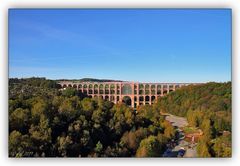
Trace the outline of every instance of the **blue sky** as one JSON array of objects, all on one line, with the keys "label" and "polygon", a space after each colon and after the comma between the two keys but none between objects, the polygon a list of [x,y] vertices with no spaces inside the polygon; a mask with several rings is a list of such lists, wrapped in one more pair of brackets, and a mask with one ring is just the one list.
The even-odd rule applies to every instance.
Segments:
[{"label": "blue sky", "polygon": [[202,10],[159,10],[155,9],[147,10],[135,10],[131,9],[123,10],[110,9],[74,10],[37,10],[11,9],[9,12],[9,77],[29,77],[36,76],[54,79],[67,78],[65,79],[92,78],[99,78],[146,82],[205,82],[212,81],[223,82],[231,80],[231,10],[226,9]]}]

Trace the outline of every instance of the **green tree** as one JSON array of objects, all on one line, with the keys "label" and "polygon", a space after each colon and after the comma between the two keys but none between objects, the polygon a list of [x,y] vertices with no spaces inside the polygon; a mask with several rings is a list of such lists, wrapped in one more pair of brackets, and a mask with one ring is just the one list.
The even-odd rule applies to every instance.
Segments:
[{"label": "green tree", "polygon": [[28,136],[29,135],[23,135],[18,131],[15,130],[11,132],[9,136],[9,156],[12,157],[29,157],[33,156],[32,145],[33,147],[33,145]]},{"label": "green tree", "polygon": [[13,111],[9,118],[9,124],[11,132],[13,130],[17,130],[22,132],[26,132],[28,130],[29,120],[29,115],[30,113],[28,109],[17,108],[14,112]]},{"label": "green tree", "polygon": [[136,154],[136,157],[160,157],[162,153],[162,148],[156,136],[150,136],[147,138],[142,140]]}]

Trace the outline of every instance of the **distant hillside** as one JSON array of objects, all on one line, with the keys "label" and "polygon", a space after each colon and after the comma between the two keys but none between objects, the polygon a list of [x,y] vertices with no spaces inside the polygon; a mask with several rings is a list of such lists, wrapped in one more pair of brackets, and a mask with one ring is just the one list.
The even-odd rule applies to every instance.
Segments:
[{"label": "distant hillside", "polygon": [[198,111],[196,110],[204,111],[217,112],[222,111],[227,112],[231,112],[231,82],[224,83],[220,83],[210,82],[209,83],[197,85],[191,85],[184,87],[181,88],[160,99],[158,103],[159,103],[159,107],[163,112],[167,112],[178,115],[179,116],[186,116],[189,110],[190,111]]},{"label": "distant hillside", "polygon": [[86,82],[124,82],[121,80],[117,80],[103,79],[88,78],[84,78],[80,79],[59,79],[55,81],[71,81]]},{"label": "distant hillside", "polygon": [[[71,81],[86,82],[124,82],[123,80],[119,80],[105,79],[88,78],[82,78],[80,79],[61,79],[51,80],[54,81]],[[35,80],[50,80],[52,79],[47,79],[44,77],[31,77],[27,78],[9,78],[10,83],[18,83],[22,81]]]}]

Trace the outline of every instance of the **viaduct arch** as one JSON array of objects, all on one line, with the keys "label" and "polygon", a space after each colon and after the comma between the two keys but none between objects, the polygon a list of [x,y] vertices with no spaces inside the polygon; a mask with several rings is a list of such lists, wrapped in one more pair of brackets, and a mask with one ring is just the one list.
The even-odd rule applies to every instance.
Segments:
[{"label": "viaduct arch", "polygon": [[87,82],[67,81],[60,81],[57,83],[61,85],[61,89],[64,89],[68,87],[72,87],[89,96],[90,97],[100,97],[106,100],[110,101],[114,103],[122,102],[124,97],[126,96],[130,97],[131,101],[131,107],[135,108],[140,105],[145,105],[149,104],[149,105],[153,104],[155,100],[171,92],[184,86],[187,86],[191,84],[189,83],[150,83],[128,82]]}]

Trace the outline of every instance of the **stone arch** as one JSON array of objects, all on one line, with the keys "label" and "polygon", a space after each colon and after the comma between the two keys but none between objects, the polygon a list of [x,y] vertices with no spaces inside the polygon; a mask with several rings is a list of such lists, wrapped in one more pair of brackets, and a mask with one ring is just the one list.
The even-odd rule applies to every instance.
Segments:
[{"label": "stone arch", "polygon": [[163,93],[162,91],[163,95],[166,95],[168,92],[168,86],[169,85],[166,84],[162,85]]},{"label": "stone arch", "polygon": [[66,88],[68,86],[65,84],[63,84],[62,88]]},{"label": "stone arch", "polygon": [[150,101],[150,97],[149,96],[145,96],[145,100],[146,102]]},{"label": "stone arch", "polygon": [[154,101],[156,97],[155,96],[151,96],[151,101],[153,102]]},{"label": "stone arch", "polygon": [[117,98],[117,102],[120,101],[120,97],[118,95]]},{"label": "stone arch", "polygon": [[129,106],[132,106],[132,100],[130,96],[125,96],[122,98],[122,102]]},{"label": "stone arch", "polygon": [[68,84],[68,87],[72,87],[72,84]]},{"label": "stone arch", "polygon": [[138,101],[137,100],[137,96],[134,96],[134,102]]},{"label": "stone arch", "polygon": [[139,84],[139,89],[144,89],[144,84]]},{"label": "stone arch", "polygon": [[103,84],[100,84],[99,87],[101,89],[103,89]]},{"label": "stone arch", "polygon": [[104,91],[105,89],[105,94],[110,94],[109,89],[109,84],[105,84]]},{"label": "stone arch", "polygon": [[86,83],[85,85],[84,83],[83,88],[87,88],[88,87]]},{"label": "stone arch", "polygon": [[150,87],[150,85],[149,84],[145,84],[145,89],[149,89]]},{"label": "stone arch", "polygon": [[115,85],[113,84],[111,84],[110,87],[110,89],[115,89]]},{"label": "stone arch", "polygon": [[145,88],[143,89],[145,89],[145,93],[143,94],[148,95],[150,94],[150,85],[149,84],[145,84]]},{"label": "stone arch", "polygon": [[142,102],[144,101],[144,97],[143,96],[139,96],[139,101]]},{"label": "stone arch", "polygon": [[78,88],[82,88],[82,84],[80,84],[79,83]]},{"label": "stone arch", "polygon": [[156,86],[153,84],[151,85],[151,89],[155,89]]},{"label": "stone arch", "polygon": [[89,84],[88,88],[93,88],[93,85],[91,84]]},{"label": "stone arch", "polygon": [[132,94],[132,88],[130,84],[124,84],[122,87],[122,93],[123,95],[127,95]]},{"label": "stone arch", "polygon": [[110,94],[115,94],[115,86],[116,85],[112,84],[110,86]]},{"label": "stone arch", "polygon": [[100,84],[99,87],[99,94],[103,94],[104,93],[104,89],[102,88],[104,88],[103,84]]},{"label": "stone arch", "polygon": [[96,83],[93,88],[94,90],[94,94],[98,94],[99,93],[98,89],[98,85]]},{"label": "stone arch", "polygon": [[154,95],[155,95],[156,91],[156,86],[155,85],[151,85],[151,94]]},{"label": "stone arch", "polygon": [[75,84],[73,84],[73,88],[76,88],[77,90],[77,85]]},{"label": "stone arch", "polygon": [[105,97],[105,100],[109,101],[109,96],[107,94]]},{"label": "stone arch", "polygon": [[110,97],[110,101],[114,102],[115,98],[116,97],[111,95]]},{"label": "stone arch", "polygon": [[93,94],[93,90],[91,89],[89,89],[88,92],[89,94]]},{"label": "stone arch", "polygon": [[157,85],[157,95],[160,95],[162,92],[161,85]]},{"label": "stone arch", "polygon": [[105,89],[109,89],[109,84],[105,84]]},{"label": "stone arch", "polygon": [[144,93],[144,86],[145,85],[141,84],[139,86],[139,92],[137,92],[141,95],[145,94]]}]

